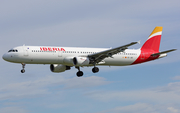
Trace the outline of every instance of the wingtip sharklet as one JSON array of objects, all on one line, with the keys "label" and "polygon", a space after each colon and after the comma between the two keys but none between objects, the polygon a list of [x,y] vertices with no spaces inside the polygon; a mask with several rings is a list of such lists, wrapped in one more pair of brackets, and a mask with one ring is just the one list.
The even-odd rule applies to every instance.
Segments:
[{"label": "wingtip sharklet", "polygon": [[133,42],[130,44],[134,45],[132,44],[137,44],[138,43],[139,45],[141,40],[140,40],[136,42]]},{"label": "wingtip sharklet", "polygon": [[139,39],[138,44],[140,44],[141,39],[140,41]]}]

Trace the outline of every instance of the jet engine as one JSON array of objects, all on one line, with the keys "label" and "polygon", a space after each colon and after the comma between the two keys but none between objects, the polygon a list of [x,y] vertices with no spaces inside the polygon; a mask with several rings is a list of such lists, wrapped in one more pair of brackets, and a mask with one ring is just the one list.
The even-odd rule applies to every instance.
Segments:
[{"label": "jet engine", "polygon": [[74,65],[77,66],[85,66],[90,64],[90,61],[88,57],[74,57],[73,60]]},{"label": "jet engine", "polygon": [[63,61],[64,64],[70,66],[74,66],[73,59],[75,57],[65,57]]},{"label": "jet engine", "polygon": [[50,70],[53,72],[57,73],[60,72],[64,72],[66,70],[70,70],[70,67],[65,65],[59,64],[51,64],[50,66]]}]

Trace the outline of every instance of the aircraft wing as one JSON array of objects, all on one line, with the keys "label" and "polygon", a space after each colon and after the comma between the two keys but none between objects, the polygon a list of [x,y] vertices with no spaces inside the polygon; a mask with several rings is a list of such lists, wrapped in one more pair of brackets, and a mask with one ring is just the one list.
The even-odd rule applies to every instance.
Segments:
[{"label": "aircraft wing", "polygon": [[104,59],[108,57],[112,57],[113,55],[118,53],[121,52],[122,52],[127,49],[127,47],[131,46],[140,42],[133,42],[129,44],[127,44],[123,46],[118,47],[103,51],[93,54],[88,55],[88,56],[92,62],[90,63],[94,64],[98,63]]},{"label": "aircraft wing", "polygon": [[157,53],[151,54],[151,56],[154,56],[163,54],[177,50],[178,49],[172,49],[170,50],[169,50]]}]

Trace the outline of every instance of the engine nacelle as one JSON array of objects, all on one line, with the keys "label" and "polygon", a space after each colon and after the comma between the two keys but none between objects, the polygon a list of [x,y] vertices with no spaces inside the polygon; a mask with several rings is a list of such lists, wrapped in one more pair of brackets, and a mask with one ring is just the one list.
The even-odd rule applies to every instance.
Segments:
[{"label": "engine nacelle", "polygon": [[57,73],[60,72],[64,72],[66,70],[70,70],[70,67],[65,65],[59,64],[51,64],[50,66],[50,70],[53,72]]},{"label": "engine nacelle", "polygon": [[64,64],[70,66],[74,66],[73,59],[75,57],[71,56],[73,57],[65,57],[63,61]]},{"label": "engine nacelle", "polygon": [[74,65],[77,66],[85,66],[89,65],[90,61],[88,57],[74,57],[73,60]]}]

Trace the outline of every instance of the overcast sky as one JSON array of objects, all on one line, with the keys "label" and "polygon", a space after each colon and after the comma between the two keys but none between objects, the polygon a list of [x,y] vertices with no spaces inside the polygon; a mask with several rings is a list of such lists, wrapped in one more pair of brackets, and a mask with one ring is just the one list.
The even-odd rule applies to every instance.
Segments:
[{"label": "overcast sky", "polygon": [[[26,65],[26,71],[23,75],[20,72],[22,65],[10,63],[0,59],[0,111],[3,113],[47,113],[51,112],[64,113],[180,113],[180,57],[179,50],[176,51],[168,54],[168,56],[162,59],[138,65],[122,67],[105,67],[99,66],[100,72],[95,74],[91,72],[91,67],[87,67],[80,69],[84,72],[84,76],[80,78],[76,77],[77,69],[73,68],[69,71],[61,73],[52,73],[49,68],[49,65]],[[68,0],[64,1],[60,0],[32,0],[28,1],[20,0],[0,0],[0,54],[1,56],[13,47],[20,46],[24,44],[29,45],[84,47],[117,47],[135,41],[141,40],[141,44],[138,44],[131,47],[137,49],[141,47],[156,26],[163,26],[163,30],[160,51],[171,49],[180,49],[180,14],[179,0],[153,0],[149,1],[139,0],[91,0],[87,1],[83,0]]]}]

